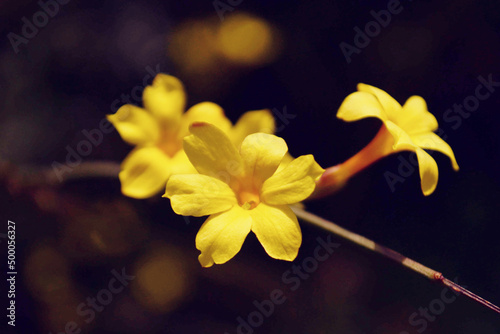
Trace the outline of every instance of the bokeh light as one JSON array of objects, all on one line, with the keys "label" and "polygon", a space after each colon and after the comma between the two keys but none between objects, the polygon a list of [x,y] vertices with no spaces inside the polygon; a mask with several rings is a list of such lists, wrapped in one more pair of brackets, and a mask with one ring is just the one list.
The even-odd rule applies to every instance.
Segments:
[{"label": "bokeh light", "polygon": [[160,244],[154,244],[151,248],[148,253],[138,260],[135,273],[136,278],[132,285],[133,297],[145,307],[151,311],[158,313],[166,313],[176,308],[184,302],[191,292],[193,288],[193,275],[188,269],[185,263],[184,258],[175,248]]},{"label": "bokeh light", "polygon": [[219,54],[227,60],[237,65],[256,66],[264,64],[274,59],[281,47],[280,43],[274,28],[269,23],[263,19],[252,15],[240,13],[232,16],[224,20],[217,32],[217,38],[216,43]]}]

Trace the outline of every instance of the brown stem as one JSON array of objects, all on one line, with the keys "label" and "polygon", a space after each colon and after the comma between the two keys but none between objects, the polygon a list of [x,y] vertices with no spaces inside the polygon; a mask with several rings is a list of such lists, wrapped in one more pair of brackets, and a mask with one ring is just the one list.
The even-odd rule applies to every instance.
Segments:
[{"label": "brown stem", "polygon": [[350,231],[332,222],[315,215],[296,206],[292,206],[292,209],[299,218],[314,225],[344,238],[352,242],[382,255],[385,257],[395,261],[412,270],[434,281],[438,281],[447,286],[467,296],[473,300],[493,310],[500,314],[500,308],[492,303],[473,293],[458,284],[447,279],[440,273],[393,250],[377,243],[365,237]]},{"label": "brown stem", "polygon": [[66,169],[61,169],[58,173],[56,169],[48,167],[43,168],[31,167],[18,167],[5,163],[0,164],[0,170],[7,182],[7,186],[11,192],[18,192],[27,188],[43,186],[57,186],[69,180],[90,177],[118,177],[120,169],[120,165],[114,162],[84,162],[76,166]]}]

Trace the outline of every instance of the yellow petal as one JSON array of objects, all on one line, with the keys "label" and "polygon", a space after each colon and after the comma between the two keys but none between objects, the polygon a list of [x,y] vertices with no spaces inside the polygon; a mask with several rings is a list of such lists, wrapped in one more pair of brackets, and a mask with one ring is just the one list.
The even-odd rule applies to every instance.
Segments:
[{"label": "yellow petal", "polygon": [[246,237],[250,231],[252,223],[252,219],[247,211],[236,205],[231,210],[210,216],[201,227],[196,237],[196,248],[202,252],[199,256],[199,261],[203,267],[210,267],[215,263],[219,264],[224,263],[231,259],[239,252]]},{"label": "yellow petal", "polygon": [[392,147],[395,153],[404,150],[414,151],[417,147],[413,142],[408,134],[401,128],[397,125],[391,121],[385,121],[384,124],[390,134],[393,138],[393,143]]},{"label": "yellow petal", "polygon": [[185,174],[183,175],[172,175],[168,180],[164,197],[170,198],[173,211],[178,214],[192,216],[202,216],[209,215],[225,211],[237,204],[235,194],[227,184],[219,180],[209,176],[197,174]]},{"label": "yellow petal", "polygon": [[360,83],[357,85],[358,91],[363,92],[369,93],[374,95],[380,103],[385,113],[389,119],[401,112],[402,107],[397,101],[386,92],[376,87],[366,84]]},{"label": "yellow petal", "polygon": [[421,96],[412,96],[405,103],[402,110],[392,120],[402,128],[403,128],[409,135],[435,131],[438,127],[438,123],[435,117],[427,109],[426,101]]},{"label": "yellow petal", "polygon": [[144,145],[148,143],[153,143],[157,141],[159,137],[159,128],[155,119],[144,109],[128,104],[119,108],[119,109],[114,115],[107,115],[107,119],[112,123],[119,133],[123,140],[132,145]]},{"label": "yellow petal", "polygon": [[302,239],[301,230],[296,217],[292,210],[287,205],[275,207],[260,203],[258,206],[249,212],[253,219],[252,230],[256,235],[258,239],[263,246],[268,255],[276,259],[292,261],[296,258]]},{"label": "yellow petal", "polygon": [[[390,121],[385,121],[384,125],[392,136],[394,140],[393,151],[397,152],[405,150],[416,152],[418,160],[422,192],[427,196],[431,194],[436,188],[438,180],[438,168],[434,159],[421,148],[435,149],[448,155],[452,161],[456,164],[451,148],[437,136],[433,137],[434,133],[429,133],[428,135],[414,136],[410,137],[405,131]],[[453,159],[449,154],[452,154]],[[445,148],[448,147],[449,151]]]},{"label": "yellow petal", "polygon": [[241,144],[245,137],[251,134],[260,132],[264,133],[273,134],[275,131],[275,122],[274,118],[272,114],[269,110],[258,110],[254,111],[250,111],[243,114],[239,119],[233,128],[231,132],[230,138],[237,148]]},{"label": "yellow petal", "polygon": [[215,177],[229,184],[231,177],[241,174],[243,167],[240,155],[226,134],[215,126],[207,123],[193,123],[190,127],[191,135],[184,138],[184,149],[190,161],[199,173]]},{"label": "yellow petal", "polygon": [[226,117],[222,108],[218,105],[214,103],[210,102],[203,102],[195,105],[190,108],[183,116],[181,129],[179,133],[182,138],[185,136],[189,135],[189,127],[192,123],[197,122],[204,122],[209,123],[214,125],[223,131],[223,132],[228,133],[232,126],[231,121]]},{"label": "yellow petal", "polygon": [[383,121],[387,119],[387,117],[378,99],[372,94],[365,92],[354,92],[346,97],[339,108],[337,113],[337,117],[347,122],[356,121],[364,118],[371,117],[375,117],[380,119]]},{"label": "yellow petal", "polygon": [[426,152],[422,149],[418,148],[416,151],[419,166],[419,170],[421,181],[421,188],[424,195],[427,196],[433,193],[437,185],[438,179],[439,174],[437,165],[434,159]]},{"label": "yellow petal", "polygon": [[151,86],[147,86],[144,90],[143,95],[143,102],[146,109],[165,124],[173,126],[179,122],[185,107],[186,98],[183,86],[179,79],[172,76],[161,73],[154,78]]},{"label": "yellow petal", "polygon": [[292,161],[282,170],[276,173],[265,181],[262,187],[261,198],[266,204],[276,205],[291,204],[299,202],[307,198],[314,190],[316,180],[324,171],[315,161],[313,155],[305,155],[297,158]]},{"label": "yellow petal", "polygon": [[197,172],[193,165],[192,165],[184,151],[185,150],[180,150],[171,158],[170,163],[171,174],[197,174]]},{"label": "yellow petal", "polygon": [[126,157],[121,166],[121,171],[119,177],[123,194],[130,197],[142,199],[150,197],[164,189],[165,183],[170,175],[170,170],[169,166],[170,160],[162,151],[155,147],[144,147],[135,149]]},{"label": "yellow petal", "polygon": [[431,132],[412,136],[411,138],[414,143],[420,147],[426,149],[437,151],[442,153],[446,155],[450,158],[454,170],[458,171],[459,169],[454,153],[450,146],[441,138],[436,134]]},{"label": "yellow petal", "polygon": [[277,168],[277,172],[279,172],[285,168],[288,164],[294,160],[294,157],[290,154],[287,152],[284,156],[281,162],[280,163],[279,167]]},{"label": "yellow petal", "polygon": [[259,188],[265,180],[272,176],[278,167],[288,149],[286,143],[283,139],[270,134],[260,133],[256,133],[250,135],[245,138],[241,145],[240,152],[245,168],[245,174],[254,180],[258,184],[255,184],[256,188]]}]

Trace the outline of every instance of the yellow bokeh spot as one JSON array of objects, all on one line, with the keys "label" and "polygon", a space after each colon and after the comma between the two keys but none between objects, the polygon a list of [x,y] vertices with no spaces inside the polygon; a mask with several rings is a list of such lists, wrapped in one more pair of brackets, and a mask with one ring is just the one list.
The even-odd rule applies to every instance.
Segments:
[{"label": "yellow bokeh spot", "polygon": [[156,248],[139,261],[137,269],[135,273],[136,278],[132,286],[132,291],[135,299],[141,303],[146,308],[154,312],[161,313],[165,313],[174,309],[185,300],[192,287],[191,278],[179,253],[175,249],[162,246]]},{"label": "yellow bokeh spot", "polygon": [[232,62],[245,65],[255,65],[264,63],[270,60],[275,53],[273,49],[275,40],[273,28],[264,20],[247,14],[235,14],[227,18],[220,27],[217,34],[217,49],[223,57]]},{"label": "yellow bokeh spot", "polygon": [[72,283],[70,279],[69,268],[66,258],[58,252],[56,248],[48,245],[40,244],[34,248],[26,260],[25,271],[26,283],[35,298],[47,304],[58,303],[72,293],[73,289]]},{"label": "yellow bokeh spot", "polygon": [[215,28],[213,24],[206,20],[189,20],[177,27],[169,41],[169,51],[170,55],[174,61],[185,70],[191,72],[203,72],[211,68],[216,61],[217,56],[214,48],[215,32]]},{"label": "yellow bokeh spot", "polygon": [[[212,17],[201,19],[188,20],[180,24],[173,32],[168,42],[168,53],[171,58],[185,75],[202,74],[211,73],[209,86],[214,84],[214,75],[222,75],[239,67],[255,67],[273,61],[281,50],[281,40],[277,29],[264,19],[245,13],[235,13],[228,16],[222,23]],[[197,83],[204,77],[197,77]]]}]

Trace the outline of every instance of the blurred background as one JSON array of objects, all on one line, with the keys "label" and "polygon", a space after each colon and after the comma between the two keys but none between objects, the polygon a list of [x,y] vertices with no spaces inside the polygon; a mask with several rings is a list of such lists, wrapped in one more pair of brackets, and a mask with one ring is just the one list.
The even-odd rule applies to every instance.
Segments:
[{"label": "blurred background", "polygon": [[[329,234],[302,222],[303,244],[294,264],[269,258],[253,235],[249,235],[238,255],[226,264],[202,270],[198,262],[194,238],[204,218],[184,218],[173,214],[167,199],[134,200],[121,195],[119,181],[112,177],[73,178],[63,183],[45,182],[40,170],[49,169],[54,161],[64,165],[67,154],[86,138],[83,131],[97,130],[102,119],[125,103],[141,104],[142,90],[159,71],[177,76],[185,83],[189,106],[207,100],[220,104],[233,123],[244,111],[267,108],[275,113],[279,136],[285,138],[293,156],[312,153],[323,167],[333,166],[352,156],[371,140],[381,123],[372,119],[346,124],[334,117],[343,99],[361,82],[381,87],[402,103],[411,95],[423,95],[440,125],[440,133],[453,148],[461,169],[455,174],[446,156],[434,154],[441,174],[436,192],[427,198],[421,194],[418,172],[411,173],[391,189],[384,175],[397,172],[406,153],[390,156],[354,177],[346,187],[333,196],[305,204],[310,211],[394,249],[440,272],[494,303],[500,304],[500,288],[498,199],[500,194],[499,159],[500,84],[492,84],[484,101],[473,98],[482,79],[500,83],[500,4],[496,1],[281,1],[246,0],[196,1],[13,1],[0,2],[2,41],[0,48],[0,157],[2,222],[0,226],[2,277],[7,273],[7,219],[17,223],[16,333],[392,333],[500,333],[500,318],[496,313],[461,296],[450,302],[443,302],[443,287],[375,254],[333,236],[332,241],[340,245],[331,256],[299,281],[297,288],[282,278],[294,265],[299,266]],[[120,162],[131,149],[113,130],[83,160]],[[276,288],[287,298],[267,316],[258,316],[257,304],[269,299]],[[4,311],[7,305],[6,285],[1,298]],[[459,113],[452,108],[468,103]],[[358,34],[368,28],[368,36]],[[127,281],[123,274],[136,277]]]}]

